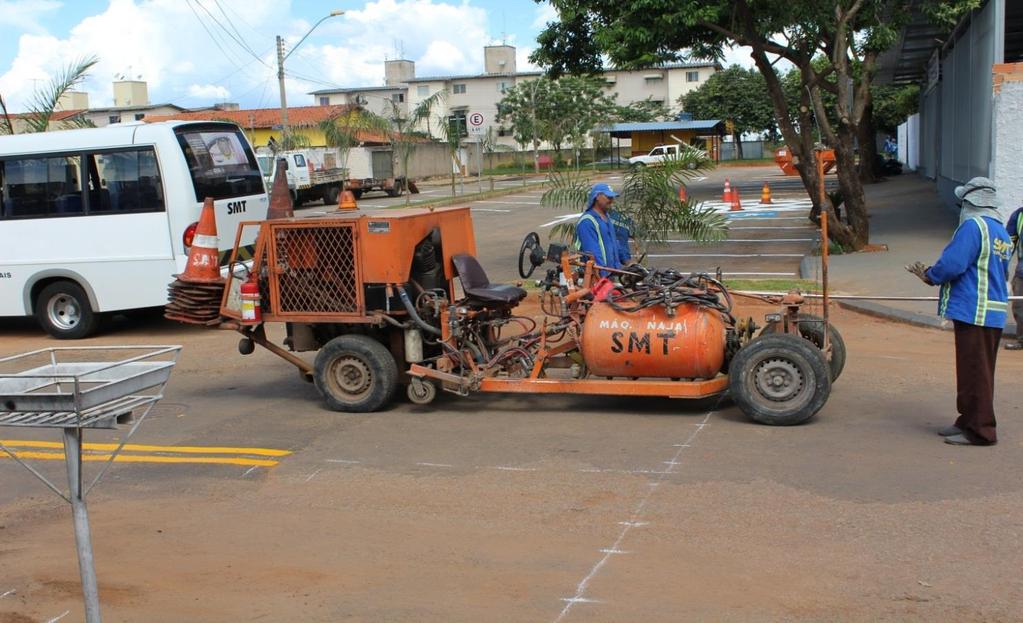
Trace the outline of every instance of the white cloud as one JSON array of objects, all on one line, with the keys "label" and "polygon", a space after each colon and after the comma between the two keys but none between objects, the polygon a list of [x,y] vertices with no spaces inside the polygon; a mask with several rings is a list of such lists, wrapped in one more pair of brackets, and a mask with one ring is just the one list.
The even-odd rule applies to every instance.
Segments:
[{"label": "white cloud", "polygon": [[222,86],[210,84],[198,85],[200,84],[191,84],[188,88],[188,95],[195,97],[210,100],[225,100],[231,96],[231,92],[226,88]]},{"label": "white cloud", "polygon": [[43,34],[47,31],[40,22],[43,17],[61,8],[61,3],[55,0],[0,0],[0,26],[9,26],[34,34]]},{"label": "white cloud", "polygon": [[558,10],[550,4],[545,2],[536,7],[536,14],[532,26],[535,29],[544,29],[548,22],[557,22],[559,18]]},{"label": "white cloud", "polygon": [[[7,68],[0,67],[0,89],[12,111],[22,111],[35,85],[49,79],[71,60],[92,54],[101,59],[83,86],[94,106],[112,105],[112,79],[121,74],[141,75],[148,85],[152,103],[172,102],[185,106],[202,106],[229,96],[249,107],[276,105],[274,34],[285,36],[289,51],[313,24],[291,16],[291,3],[279,0],[220,0],[243,42],[262,59],[257,60],[201,10],[199,3],[176,0],[111,0],[104,11],[80,21],[63,39],[32,31],[23,24],[15,58]],[[462,0],[376,0],[326,21],[285,62],[289,105],[312,105],[308,92],[330,86],[383,85],[384,60],[400,56],[415,61],[417,76],[483,72],[483,47],[489,43],[487,11]],[[226,27],[228,22],[212,2],[202,2]],[[0,0],[0,6],[36,4],[19,0]],[[518,49],[519,70],[527,69],[524,49]],[[52,0],[39,0],[35,16],[41,15]]]}]

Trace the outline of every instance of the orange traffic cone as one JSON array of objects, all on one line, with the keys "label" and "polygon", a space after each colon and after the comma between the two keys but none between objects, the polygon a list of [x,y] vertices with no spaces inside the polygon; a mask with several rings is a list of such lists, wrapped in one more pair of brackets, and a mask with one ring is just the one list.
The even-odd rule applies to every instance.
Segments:
[{"label": "orange traffic cone", "polygon": [[678,195],[679,201],[683,203],[687,201],[688,197],[686,185],[682,184],[679,188]]},{"label": "orange traffic cone", "polygon": [[729,179],[726,178],[724,188],[722,199],[722,202],[727,203],[731,203],[733,200],[733,192],[731,188]]},{"label": "orange traffic cone", "polygon": [[762,189],[760,204],[772,204],[771,193],[769,186],[767,182],[765,182]]},{"label": "orange traffic cone", "polygon": [[732,198],[731,203],[730,211],[739,211],[743,210],[741,203],[740,195],[738,189],[734,189],[731,193]]},{"label": "orange traffic cone", "polygon": [[198,283],[207,283],[222,282],[219,263],[218,237],[216,225],[213,198],[207,197],[204,202],[197,228],[190,249],[185,271],[177,277],[181,282]]},{"label": "orange traffic cone", "polygon": [[338,208],[340,210],[357,210],[358,208],[354,195],[351,190],[344,190],[340,196]]},{"label": "orange traffic cone", "polygon": [[294,215],[292,198],[288,186],[286,174],[287,166],[287,161],[283,158],[278,161],[270,195],[270,204],[267,215],[268,220],[273,219],[292,218]]}]

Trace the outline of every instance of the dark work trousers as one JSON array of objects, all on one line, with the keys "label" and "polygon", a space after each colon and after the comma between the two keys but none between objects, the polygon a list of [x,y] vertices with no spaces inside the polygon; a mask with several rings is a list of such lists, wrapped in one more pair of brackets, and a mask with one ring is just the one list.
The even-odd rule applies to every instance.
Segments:
[{"label": "dark work trousers", "polygon": [[954,424],[974,443],[993,443],[997,441],[995,416],[993,404],[996,358],[1002,330],[998,328],[982,327],[959,321],[954,321],[957,389],[957,409],[960,415]]},{"label": "dark work trousers", "polygon": [[[1023,300],[1011,301],[1011,309],[1016,325],[1016,340],[1023,343]],[[1023,278],[1016,274],[1012,280],[1012,291],[1015,296],[1023,296]]]}]

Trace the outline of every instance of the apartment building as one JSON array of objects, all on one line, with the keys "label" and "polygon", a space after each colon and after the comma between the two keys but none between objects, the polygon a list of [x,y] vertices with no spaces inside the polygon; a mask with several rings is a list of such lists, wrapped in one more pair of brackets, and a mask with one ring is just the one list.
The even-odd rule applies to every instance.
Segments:
[{"label": "apartment building", "polygon": [[[371,103],[374,98],[388,98],[404,103],[404,111],[414,109],[419,103],[438,92],[446,93],[435,108],[429,124],[423,124],[420,129],[442,139],[440,118],[464,125],[469,113],[481,113],[484,118],[484,131],[491,130],[499,143],[511,147],[516,146],[509,127],[497,122],[498,105],[506,90],[513,86],[541,77],[541,72],[519,72],[516,68],[516,48],[506,45],[484,47],[484,72],[479,74],[416,77],[414,62],[407,60],[385,61],[385,87],[326,89],[313,92],[315,103],[321,105]],[[674,112],[679,112],[678,98],[703,84],[721,66],[715,62],[669,64],[641,70],[606,70],[603,74],[607,91],[622,105],[649,99],[662,104]]]}]

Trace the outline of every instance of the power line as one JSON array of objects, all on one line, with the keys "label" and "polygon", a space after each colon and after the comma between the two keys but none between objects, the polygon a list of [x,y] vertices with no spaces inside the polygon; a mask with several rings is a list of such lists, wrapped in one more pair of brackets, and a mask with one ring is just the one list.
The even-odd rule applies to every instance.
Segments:
[{"label": "power line", "polygon": [[227,51],[221,44],[219,40],[207,26],[199,14],[192,5],[191,0],[186,0],[186,4],[193,13],[197,20],[213,42],[228,61],[238,69],[241,70],[241,67],[235,59]]},{"label": "power line", "polygon": [[240,47],[264,66],[268,66],[266,62],[261,58],[240,38],[240,34],[237,36],[229,29],[211,12],[205,6],[200,0],[194,0],[196,4],[200,7],[221,30]]}]

